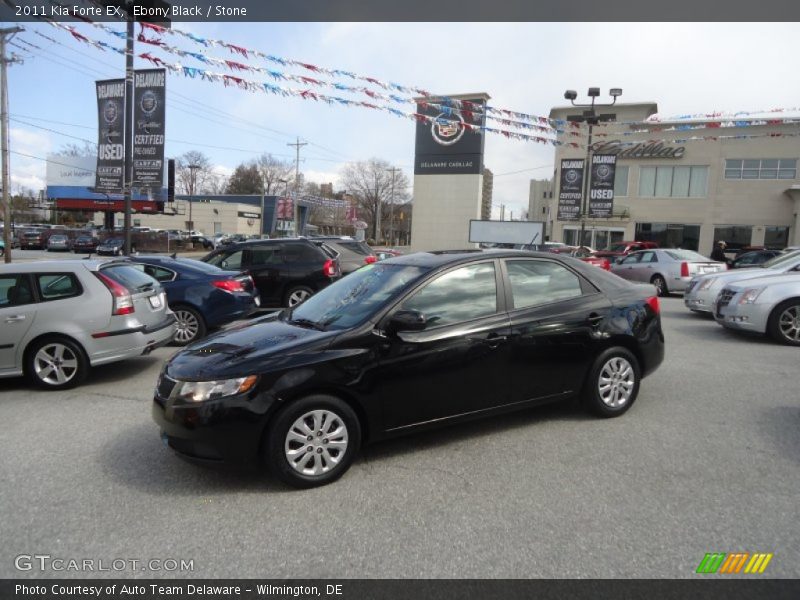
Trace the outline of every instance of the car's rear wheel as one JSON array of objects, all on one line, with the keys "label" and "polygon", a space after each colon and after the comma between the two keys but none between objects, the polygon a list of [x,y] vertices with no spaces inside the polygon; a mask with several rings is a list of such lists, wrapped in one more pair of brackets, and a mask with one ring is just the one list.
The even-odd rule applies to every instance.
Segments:
[{"label": "car's rear wheel", "polygon": [[304,301],[313,295],[313,290],[305,286],[298,286],[292,288],[287,292],[285,300],[285,306],[292,307]]},{"label": "car's rear wheel", "polygon": [[291,403],[279,412],[270,424],[265,445],[265,461],[274,475],[287,484],[300,488],[308,488],[328,484],[342,476],[350,466],[361,443],[361,431],[358,419],[350,406],[338,398],[327,395],[313,395]]},{"label": "car's rear wheel", "polygon": [[186,345],[204,337],[207,329],[202,315],[196,310],[187,306],[178,306],[173,309],[176,320],[176,331],[174,335],[173,342],[177,345]]},{"label": "car's rear wheel", "polygon": [[767,331],[770,336],[777,341],[789,345],[800,346],[800,299],[791,299],[781,303],[773,309],[768,320]]},{"label": "car's rear wheel", "polygon": [[669,291],[665,280],[661,275],[656,275],[651,278],[651,283],[656,287],[658,296],[663,297],[669,295]]},{"label": "car's rear wheel", "polygon": [[587,408],[596,415],[603,417],[616,417],[625,413],[635,401],[638,394],[641,376],[639,364],[635,356],[627,348],[615,347],[604,351],[594,362],[585,385],[583,399]]},{"label": "car's rear wheel", "polygon": [[38,340],[27,352],[26,372],[39,387],[53,390],[70,388],[78,385],[87,377],[89,369],[89,363],[84,351],[78,344],[66,338],[54,338]]}]

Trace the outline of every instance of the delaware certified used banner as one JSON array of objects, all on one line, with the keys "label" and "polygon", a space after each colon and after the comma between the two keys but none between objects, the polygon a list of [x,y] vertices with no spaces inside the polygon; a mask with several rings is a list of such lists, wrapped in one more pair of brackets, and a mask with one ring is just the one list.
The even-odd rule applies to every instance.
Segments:
[{"label": "delaware certified used banner", "polygon": [[157,189],[163,186],[165,126],[165,69],[151,69],[149,70],[137,70],[134,75],[134,123],[133,158],[133,187]]},{"label": "delaware certified used banner", "polygon": [[557,216],[558,220],[575,220],[579,219],[581,210],[582,192],[584,163],[582,159],[563,159],[561,162],[561,172]]},{"label": "delaware certified used banner", "polygon": [[591,170],[589,196],[589,216],[593,218],[606,218],[612,216],[613,207],[616,154],[596,154],[591,157]]},{"label": "delaware certified used banner", "polygon": [[96,165],[95,190],[103,192],[121,192],[123,188],[124,154],[124,91],[125,83],[124,79],[97,81],[96,86],[98,109],[98,153]]}]

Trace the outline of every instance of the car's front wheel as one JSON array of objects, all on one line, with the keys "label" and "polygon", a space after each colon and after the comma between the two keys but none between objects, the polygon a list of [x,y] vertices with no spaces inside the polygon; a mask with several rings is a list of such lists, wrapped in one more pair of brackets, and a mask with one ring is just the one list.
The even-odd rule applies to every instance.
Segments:
[{"label": "car's front wheel", "polygon": [[173,342],[177,345],[186,345],[204,337],[206,333],[206,327],[205,322],[201,314],[196,310],[187,306],[178,306],[173,309],[176,320],[176,331],[174,335]]},{"label": "car's front wheel", "polygon": [[767,326],[767,331],[770,336],[777,341],[789,345],[800,346],[800,299],[790,299],[782,303],[775,307],[770,315]]},{"label": "car's front wheel", "polygon": [[590,371],[585,385],[583,398],[587,408],[596,415],[603,417],[615,417],[624,414],[634,402],[638,394],[641,376],[639,364],[635,356],[627,348],[615,347],[606,350],[597,357]]},{"label": "car's front wheel", "polygon": [[78,385],[87,377],[89,369],[89,362],[82,348],[76,343],[66,338],[57,337],[39,340],[28,350],[26,368],[27,373],[39,387],[53,390],[70,388]]},{"label": "car's front wheel", "polygon": [[268,428],[265,450],[265,461],[273,474],[287,484],[300,488],[308,488],[328,484],[342,476],[350,466],[361,444],[361,429],[357,416],[348,404],[336,397],[327,395],[313,395],[291,403],[278,413]]}]

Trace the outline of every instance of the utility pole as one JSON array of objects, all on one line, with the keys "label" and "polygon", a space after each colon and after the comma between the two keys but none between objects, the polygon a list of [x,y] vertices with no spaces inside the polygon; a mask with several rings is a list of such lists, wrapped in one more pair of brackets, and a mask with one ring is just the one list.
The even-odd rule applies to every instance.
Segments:
[{"label": "utility pole", "polygon": [[124,255],[130,255],[132,246],[131,237],[133,166],[133,121],[134,47],[134,19],[131,11],[127,17],[126,54],[125,99],[124,97],[125,118],[124,177],[123,186],[124,200]]},{"label": "utility pole", "polygon": [[394,220],[393,212],[394,200],[395,178],[395,172],[401,171],[399,168],[392,167],[391,169],[387,169],[387,171],[390,171],[392,175],[391,185],[390,206],[390,213],[389,236],[389,244],[390,246],[394,245]]},{"label": "utility pole", "polygon": [[6,57],[6,42],[11,40],[15,34],[25,30],[19,27],[0,29],[0,93],[3,97],[0,101],[2,105],[0,120],[0,140],[2,159],[2,198],[4,225],[3,237],[4,245],[4,260],[6,264],[11,262],[12,245],[11,241],[12,223],[11,207],[9,191],[10,187],[9,140],[9,122],[7,64],[22,63],[21,59],[14,56]]},{"label": "utility pole", "polygon": [[505,205],[503,204],[501,204],[500,219],[502,221],[504,221],[505,211]]},{"label": "utility pole", "polygon": [[307,145],[307,143],[301,143],[298,136],[295,143],[288,143],[287,146],[294,146],[296,149],[296,159],[295,186],[294,184],[295,191],[293,205],[293,210],[295,226],[295,237],[299,236],[301,232],[300,227],[298,198],[299,200],[299,173],[300,151],[300,147]]}]

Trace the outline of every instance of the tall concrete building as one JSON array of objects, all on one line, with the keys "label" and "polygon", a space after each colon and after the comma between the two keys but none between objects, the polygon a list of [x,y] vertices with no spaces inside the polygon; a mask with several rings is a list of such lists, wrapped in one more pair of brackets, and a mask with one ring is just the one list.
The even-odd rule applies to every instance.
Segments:
[{"label": "tall concrete building", "polygon": [[[780,248],[800,244],[800,184],[797,165],[800,155],[800,124],[792,119],[800,116],[777,113],[731,117],[702,117],[670,121],[647,119],[658,112],[655,101],[605,107],[599,112],[613,114],[613,121],[595,126],[592,153],[617,155],[612,214],[606,218],[584,218],[585,233],[583,243],[599,249],[619,240],[652,240],[666,247],[684,247],[709,255],[716,240],[725,240],[730,250],[749,245]],[[553,222],[551,239],[578,245],[582,219],[557,220]],[[586,159],[587,148],[571,148],[565,144],[556,148],[555,167],[560,174],[562,159]],[[552,108],[550,118],[562,120],[582,115],[582,109],[568,106]],[[554,194],[549,206],[552,216],[557,214],[560,178],[557,174]],[[564,135],[563,141],[587,140]]]},{"label": "tall concrete building", "polygon": [[550,233],[552,229],[552,221],[555,217],[555,213],[551,209],[554,191],[554,183],[552,178],[545,180],[531,180],[529,191],[528,220],[533,221],[540,221],[545,223],[545,240],[550,239]]},{"label": "tall concrete building", "polygon": [[492,210],[493,184],[493,173],[489,168],[484,168],[483,171],[482,199],[480,220],[491,220]]}]

